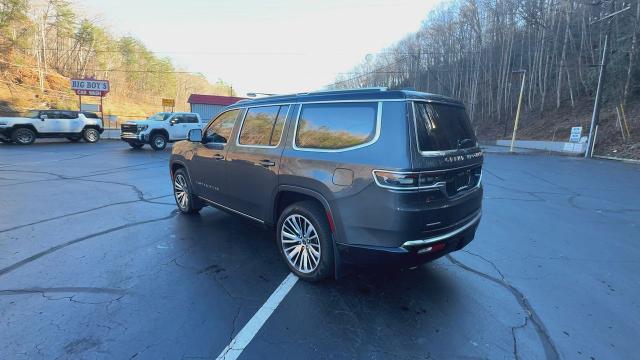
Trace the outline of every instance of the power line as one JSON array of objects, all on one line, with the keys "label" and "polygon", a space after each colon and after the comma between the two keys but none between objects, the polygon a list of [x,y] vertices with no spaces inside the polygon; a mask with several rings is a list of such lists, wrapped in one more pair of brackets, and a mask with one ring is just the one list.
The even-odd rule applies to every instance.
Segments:
[{"label": "power line", "polygon": [[[192,74],[204,76],[201,72],[177,71],[152,70],[137,70],[115,69],[83,69],[83,71],[88,72],[92,72],[96,73],[101,72],[111,72],[134,73],[149,73],[172,74]],[[41,69],[37,66],[32,66],[17,64],[2,60],[0,62],[6,63],[9,66],[22,68],[37,69]],[[46,72],[55,74],[55,72],[48,71]]]},{"label": "power line", "polygon": [[384,66],[380,67],[373,71],[368,72],[346,79],[335,82],[326,86],[331,87],[332,87],[343,83],[352,81],[361,78],[365,76],[381,73],[381,71],[408,59],[408,57],[404,57]]}]

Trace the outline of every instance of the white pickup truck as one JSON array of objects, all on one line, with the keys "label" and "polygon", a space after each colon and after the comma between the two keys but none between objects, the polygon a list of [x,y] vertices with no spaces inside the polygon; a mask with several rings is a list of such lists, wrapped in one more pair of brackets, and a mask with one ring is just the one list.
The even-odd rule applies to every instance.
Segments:
[{"label": "white pickup truck", "polygon": [[121,140],[125,141],[133,148],[137,149],[142,148],[144,144],[148,144],[155,150],[162,150],[166,147],[167,143],[187,139],[188,134],[191,129],[201,129],[203,124],[199,114],[184,112],[176,112],[172,113],[166,112],[161,112],[151,116],[145,120],[137,120],[131,121],[121,124]]},{"label": "white pickup truck", "polygon": [[76,142],[82,139],[89,143],[95,143],[100,139],[100,135],[103,131],[103,125],[102,121],[95,113],[64,110],[33,110],[24,117],[0,117],[0,142],[5,143],[14,143],[22,145],[27,145],[31,144],[38,138],[66,138],[72,142]]}]

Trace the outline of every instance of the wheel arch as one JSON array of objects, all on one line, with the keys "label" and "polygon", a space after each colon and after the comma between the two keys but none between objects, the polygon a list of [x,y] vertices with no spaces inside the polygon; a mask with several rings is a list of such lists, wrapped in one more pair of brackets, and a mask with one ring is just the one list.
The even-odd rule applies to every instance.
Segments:
[{"label": "wheel arch", "polygon": [[154,129],[150,131],[149,135],[149,139],[150,141],[152,137],[157,134],[160,133],[166,137],[167,143],[170,139],[169,134],[167,130],[163,128],[159,129]]},{"label": "wheel arch", "polygon": [[170,173],[171,179],[173,179],[173,175],[177,170],[181,168],[185,170],[190,179],[189,169],[188,171],[187,167],[182,161],[176,160],[177,161],[172,161],[170,165]]},{"label": "wheel arch", "polygon": [[35,127],[34,125],[30,124],[14,124],[11,129],[11,133],[16,130],[20,128],[26,128],[32,130],[35,134],[37,137],[39,134],[39,133]]},{"label": "wheel arch", "polygon": [[278,218],[283,210],[288,206],[293,203],[306,200],[312,200],[320,204],[325,211],[331,228],[331,232],[335,234],[335,228],[332,210],[330,204],[323,195],[313,190],[301,187],[289,185],[280,185],[274,197],[272,213],[266,218],[271,220],[271,225],[277,224]]},{"label": "wheel arch", "polygon": [[278,218],[283,210],[289,205],[299,201],[312,200],[320,204],[325,211],[330,228],[331,235],[333,239],[334,269],[334,275],[336,279],[344,276],[344,270],[340,258],[340,254],[338,249],[336,243],[340,242],[339,237],[339,233],[335,228],[334,214],[328,201],[321,193],[313,190],[301,187],[289,185],[280,185],[274,197],[272,213],[267,219],[272,219],[273,223],[277,226]]},{"label": "wheel arch", "polygon": [[96,129],[96,130],[100,131],[101,129],[98,125],[94,124],[88,124],[83,127],[83,131],[90,128],[92,129]]}]

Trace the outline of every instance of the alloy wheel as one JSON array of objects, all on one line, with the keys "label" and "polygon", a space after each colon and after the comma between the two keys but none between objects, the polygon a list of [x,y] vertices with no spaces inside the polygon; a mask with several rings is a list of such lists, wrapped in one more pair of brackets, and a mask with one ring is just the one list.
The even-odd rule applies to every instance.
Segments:
[{"label": "alloy wheel", "polygon": [[292,214],[286,218],[282,224],[280,238],[283,251],[289,263],[296,269],[302,273],[311,273],[317,268],[320,262],[321,252],[320,240],[317,231],[311,222],[303,216],[299,214]]},{"label": "alloy wheel", "polygon": [[164,137],[160,136],[158,136],[154,138],[154,143],[157,148],[161,148],[165,146],[165,141]]},{"label": "alloy wheel", "polygon": [[33,140],[33,134],[31,131],[24,129],[18,129],[16,135],[16,141],[22,144],[28,144],[32,142]]},{"label": "alloy wheel", "polygon": [[98,131],[94,129],[89,129],[85,130],[85,139],[89,142],[91,143],[96,142],[98,141],[99,135]]},{"label": "alloy wheel", "polygon": [[185,178],[182,174],[176,174],[174,181],[174,191],[177,202],[179,207],[184,211],[188,210],[189,200],[188,189],[187,182]]}]

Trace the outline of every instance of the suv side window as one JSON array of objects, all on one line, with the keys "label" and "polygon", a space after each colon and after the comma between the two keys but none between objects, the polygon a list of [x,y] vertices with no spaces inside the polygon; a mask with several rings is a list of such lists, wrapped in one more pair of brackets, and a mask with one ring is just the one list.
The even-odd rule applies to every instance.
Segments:
[{"label": "suv side window", "polygon": [[241,110],[237,109],[235,110],[231,110],[223,113],[213,120],[205,132],[204,140],[208,142],[226,144],[231,135],[236,119]]},{"label": "suv side window", "polygon": [[74,119],[78,118],[78,117],[77,113],[70,111],[63,111],[59,114],[61,114],[60,118],[65,119]]},{"label": "suv side window", "polygon": [[341,150],[372,142],[376,138],[377,128],[378,103],[374,102],[361,103],[340,103],[306,104],[302,105],[297,125],[294,142],[295,147],[302,149],[335,150]]},{"label": "suv side window", "polygon": [[198,119],[197,116],[193,115],[183,115],[184,121],[186,123],[198,123]]},{"label": "suv side window", "polygon": [[283,106],[272,106],[249,108],[242,125],[239,136],[238,143],[242,145],[259,146],[278,146],[289,107],[289,105]]},{"label": "suv side window", "polygon": [[82,113],[86,118],[95,119],[99,119],[98,115],[96,113],[88,112],[84,112]]}]

